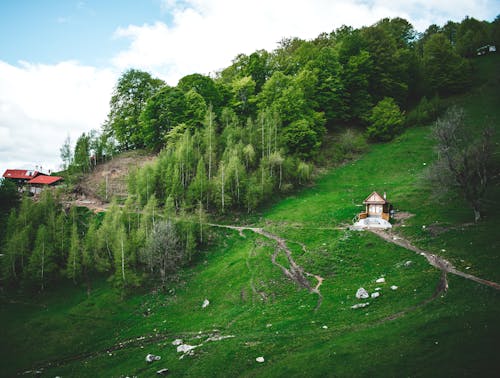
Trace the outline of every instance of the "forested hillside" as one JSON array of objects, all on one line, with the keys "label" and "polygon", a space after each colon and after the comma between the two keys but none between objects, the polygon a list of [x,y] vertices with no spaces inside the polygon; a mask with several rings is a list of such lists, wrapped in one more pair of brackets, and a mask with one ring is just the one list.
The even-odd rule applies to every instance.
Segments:
[{"label": "forested hillside", "polygon": [[[469,58],[475,56],[478,47],[499,41],[500,18],[491,23],[466,18],[460,23],[449,22],[441,28],[433,24],[421,35],[404,18],[382,19],[372,26],[358,29],[342,27],[330,33],[323,33],[313,40],[283,39],[274,51],[260,51],[235,57],[232,64],[211,77],[196,73],[182,78],[174,88],[145,72],[133,69],[124,72],[116,85],[110,104],[111,110],[102,130],[82,134],[72,152],[69,141],[60,149],[68,179],[87,173],[119,152],[137,149],[145,149],[158,154],[154,162],[130,173],[128,181],[128,197],[115,202],[106,213],[95,216],[82,209],[63,212],[58,197],[46,192],[37,204],[25,197],[19,207],[13,209],[6,223],[1,268],[3,285],[44,288],[47,282],[56,281],[63,275],[76,282],[105,273],[121,288],[136,286],[147,276],[164,276],[168,273],[153,242],[167,225],[174,241],[171,249],[176,261],[171,271],[191,260],[196,251],[206,242],[203,225],[208,214],[219,215],[252,213],[257,207],[277,193],[286,193],[311,181],[316,164],[339,163],[366,149],[366,142],[389,141],[408,127],[433,121],[442,109],[442,98],[467,90],[473,85],[474,64]],[[323,153],[322,146],[327,135],[330,142],[328,155]]]}]

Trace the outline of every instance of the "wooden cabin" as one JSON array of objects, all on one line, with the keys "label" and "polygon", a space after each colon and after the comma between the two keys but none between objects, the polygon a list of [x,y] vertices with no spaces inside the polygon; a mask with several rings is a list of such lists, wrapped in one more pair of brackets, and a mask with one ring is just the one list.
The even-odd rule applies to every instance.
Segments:
[{"label": "wooden cabin", "polygon": [[359,213],[359,219],[363,219],[371,217],[374,218],[381,218],[389,222],[392,205],[387,201],[385,191],[383,197],[374,191],[362,202],[365,206],[365,212]]}]

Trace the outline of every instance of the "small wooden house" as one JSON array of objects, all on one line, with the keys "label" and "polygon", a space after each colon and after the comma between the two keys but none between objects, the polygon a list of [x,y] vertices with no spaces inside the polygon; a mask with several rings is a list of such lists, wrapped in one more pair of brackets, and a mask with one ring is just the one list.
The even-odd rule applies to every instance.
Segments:
[{"label": "small wooden house", "polygon": [[365,206],[365,212],[359,213],[359,219],[364,219],[370,217],[377,218],[381,218],[389,222],[390,217],[390,213],[392,209],[392,205],[387,201],[385,191],[383,197],[374,191],[362,202]]}]

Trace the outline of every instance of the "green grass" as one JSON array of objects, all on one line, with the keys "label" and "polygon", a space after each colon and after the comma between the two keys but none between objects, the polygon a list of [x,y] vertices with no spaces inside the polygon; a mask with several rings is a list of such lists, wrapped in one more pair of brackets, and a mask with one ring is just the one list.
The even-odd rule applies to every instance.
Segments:
[{"label": "green grass", "polygon": [[[499,187],[494,182],[487,194],[485,219],[478,225],[464,225],[472,220],[472,213],[460,197],[454,196],[445,201],[436,201],[422,176],[435,157],[428,125],[410,129],[391,143],[374,145],[360,158],[322,176],[313,187],[283,200],[263,212],[260,226],[286,239],[295,260],[306,271],[323,277],[321,306],[316,310],[318,296],[300,288],[288,279],[271,262],[275,243],[247,230],[244,238],[232,230],[214,229],[214,245],[202,254],[198,264],[183,271],[178,282],[173,282],[166,293],[136,293],[123,299],[104,281],[96,283],[89,298],[84,287],[61,287],[39,297],[2,297],[0,303],[0,375],[5,377],[58,360],[59,364],[49,366],[42,376],[96,377],[153,376],[158,368],[168,367],[174,376],[312,376],[385,376],[497,376],[500,366],[496,355],[500,345],[500,292],[458,277],[449,276],[449,292],[426,304],[421,304],[434,294],[440,275],[422,256],[384,241],[373,234],[337,229],[350,222],[365,197],[373,190],[386,191],[397,209],[415,214],[396,229],[418,246],[444,256],[460,269],[486,279],[500,282],[498,237]],[[486,115],[498,119],[498,96],[485,71],[495,72],[498,57],[476,61],[480,87],[469,95],[456,98],[480,124]],[[381,296],[362,309],[352,310],[351,305],[361,302],[354,297],[359,286],[371,292],[380,287]],[[181,359],[171,342],[178,337],[193,345],[204,343],[192,355]],[[163,359],[148,366],[144,360],[146,353],[159,354]],[[234,337],[210,342],[205,340],[213,333]],[[134,341],[115,351],[111,347],[128,340]],[[205,298],[211,300],[207,309],[200,308]],[[374,281],[383,275],[387,283],[378,284]],[[277,261],[286,266],[286,258],[280,254]],[[257,363],[255,357],[265,357],[265,363]]]}]

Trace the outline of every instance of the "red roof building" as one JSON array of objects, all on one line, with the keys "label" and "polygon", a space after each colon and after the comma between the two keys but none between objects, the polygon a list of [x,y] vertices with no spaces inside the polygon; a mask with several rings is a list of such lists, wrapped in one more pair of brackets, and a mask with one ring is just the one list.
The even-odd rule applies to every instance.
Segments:
[{"label": "red roof building", "polygon": [[51,176],[39,175],[27,182],[29,183],[27,184],[34,185],[32,184],[48,185],[52,185],[62,180],[63,180],[63,178],[58,176]]},{"label": "red roof building", "polygon": [[30,180],[40,174],[40,172],[32,170],[12,169],[7,169],[3,175],[4,178],[12,179],[17,180]]}]

